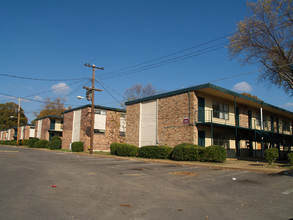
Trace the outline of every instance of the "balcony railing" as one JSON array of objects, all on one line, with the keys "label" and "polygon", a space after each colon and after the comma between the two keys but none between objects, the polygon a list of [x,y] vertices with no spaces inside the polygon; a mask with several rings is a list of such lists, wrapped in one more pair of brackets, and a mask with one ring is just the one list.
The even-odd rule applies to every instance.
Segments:
[{"label": "balcony railing", "polygon": [[[253,118],[252,116],[248,115],[236,115],[236,117],[234,113],[231,113],[219,111],[216,112],[212,110],[207,110],[203,111],[196,111],[195,114],[195,123],[211,123],[223,125],[249,129],[258,130],[262,130],[261,125],[261,120],[259,119]],[[292,134],[292,127],[288,126],[286,127],[282,121],[278,123],[275,120],[272,124],[272,122],[264,119],[263,124],[263,130],[269,132],[285,134],[289,134],[288,135]]]}]

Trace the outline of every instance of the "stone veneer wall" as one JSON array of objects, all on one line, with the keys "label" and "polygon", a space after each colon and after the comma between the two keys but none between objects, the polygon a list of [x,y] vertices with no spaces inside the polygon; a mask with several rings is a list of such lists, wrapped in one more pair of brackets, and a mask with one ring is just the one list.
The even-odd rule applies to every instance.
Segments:
[{"label": "stone veneer wall", "polygon": [[[195,116],[195,111],[197,110],[197,106],[198,102],[194,92],[190,92],[168,97],[159,99],[158,106],[158,143],[161,145],[165,144],[172,147],[182,143],[190,143],[197,144],[198,140],[197,139],[198,133],[197,128],[194,124]],[[184,118],[189,118],[189,125],[183,124]]]},{"label": "stone veneer wall", "polygon": [[135,104],[127,106],[127,110],[126,127],[126,142],[127,144],[131,144],[137,146],[139,146],[139,142],[140,116],[140,103],[136,103],[138,104]]},{"label": "stone veneer wall", "polygon": [[[94,148],[93,150],[110,150],[110,144],[116,142],[120,143],[125,142],[125,137],[120,135],[120,118],[121,112],[109,111],[106,110],[106,126],[105,133],[94,133],[94,138],[93,142]],[[88,150],[90,145],[90,139],[91,123],[90,125],[91,117],[91,108],[89,107],[81,110],[81,114],[80,137],[80,141],[84,142],[84,146],[85,150]],[[68,113],[64,114],[64,125],[63,129],[62,148],[64,149],[68,149],[70,145],[72,139],[73,117],[73,111]]]},{"label": "stone veneer wall", "polygon": [[62,149],[69,149],[71,141],[72,141],[72,137],[73,121],[73,116],[74,112],[73,111],[71,112],[65,113],[64,116],[63,130],[62,139]]},{"label": "stone veneer wall", "polygon": [[[157,138],[159,145],[167,145],[173,147],[181,143],[190,143],[197,144],[198,140],[198,133],[197,128],[194,124],[195,118],[195,113],[198,107],[198,103],[197,98],[194,92],[189,92],[189,95],[185,93],[164,98],[160,98],[158,101],[158,133]],[[135,145],[139,147],[140,113],[140,103],[127,106],[126,143]],[[191,123],[188,125],[183,124],[183,118],[188,117]]]},{"label": "stone veneer wall", "polygon": [[48,118],[44,118],[46,119],[42,119],[42,126],[41,133],[41,137],[40,139],[44,140],[48,140],[49,142],[49,134],[48,130],[50,129],[50,119]]}]

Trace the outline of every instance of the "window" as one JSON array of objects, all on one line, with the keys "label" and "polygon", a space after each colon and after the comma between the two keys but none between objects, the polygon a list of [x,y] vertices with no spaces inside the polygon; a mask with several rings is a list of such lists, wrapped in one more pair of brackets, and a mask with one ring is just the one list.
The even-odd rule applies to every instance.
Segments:
[{"label": "window", "polygon": [[121,113],[120,120],[120,134],[121,136],[125,136],[126,128],[126,114],[125,113]]},{"label": "window", "polygon": [[290,126],[289,122],[285,121],[283,121],[283,131],[289,131],[290,133]]},{"label": "window", "polygon": [[217,102],[213,102],[213,117],[227,120],[229,119],[229,107],[228,105]]},{"label": "window", "polygon": [[99,110],[95,110],[95,115],[94,128],[94,132],[97,133],[105,133],[106,125],[106,111]]},{"label": "window", "polygon": [[216,145],[225,147],[225,149],[228,149],[226,150],[230,149],[229,146],[229,138],[225,135],[227,134],[221,133],[214,133],[213,138],[213,144]]}]

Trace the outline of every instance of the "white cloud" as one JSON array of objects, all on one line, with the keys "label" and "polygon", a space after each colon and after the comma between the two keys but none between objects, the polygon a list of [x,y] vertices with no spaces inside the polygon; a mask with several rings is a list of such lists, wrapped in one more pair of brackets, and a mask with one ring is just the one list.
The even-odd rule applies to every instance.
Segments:
[{"label": "white cloud", "polygon": [[293,108],[293,102],[288,102],[290,103],[286,103],[281,107],[286,108]]},{"label": "white cloud", "polygon": [[236,84],[233,86],[233,90],[239,92],[250,92],[252,91],[252,87],[246,82],[244,80],[243,82],[239,82],[241,83]]},{"label": "white cloud", "polygon": [[36,96],[32,99],[39,101],[43,101],[43,98],[39,96]]},{"label": "white cloud", "polygon": [[53,85],[51,88],[55,94],[65,96],[71,91],[71,88],[65,83],[60,83]]}]

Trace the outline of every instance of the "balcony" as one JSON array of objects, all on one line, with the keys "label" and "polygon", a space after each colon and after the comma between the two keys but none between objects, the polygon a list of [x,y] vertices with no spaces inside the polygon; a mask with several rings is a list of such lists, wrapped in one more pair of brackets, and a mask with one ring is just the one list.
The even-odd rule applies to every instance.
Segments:
[{"label": "balcony", "polygon": [[[262,130],[261,127],[261,120],[259,119],[253,118],[252,116],[241,114],[235,116],[235,114],[233,113],[223,112],[219,111],[215,112],[212,110],[206,110],[204,111],[196,111],[195,114],[195,124],[214,124],[233,127],[255,130]],[[279,123],[278,124],[275,120],[272,124],[272,122],[264,119],[263,124],[263,131],[282,134],[291,135],[292,135],[292,129],[290,126],[290,122],[289,125],[284,123],[283,123],[281,119]]]}]

